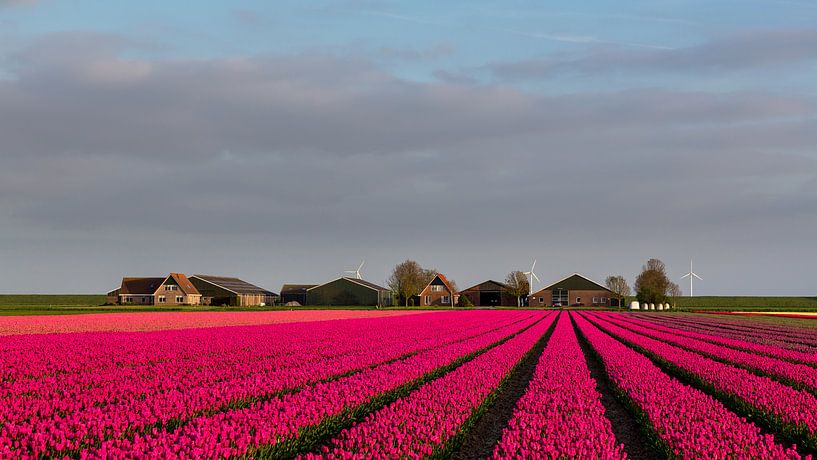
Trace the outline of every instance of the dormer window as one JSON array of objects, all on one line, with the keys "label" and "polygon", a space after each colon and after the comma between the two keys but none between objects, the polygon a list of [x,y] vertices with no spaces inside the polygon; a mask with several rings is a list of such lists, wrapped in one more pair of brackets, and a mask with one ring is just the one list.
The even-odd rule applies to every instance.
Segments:
[{"label": "dormer window", "polygon": [[166,291],[174,291],[178,290],[178,286],[177,285],[173,285],[169,284],[170,285],[166,285],[165,288]]}]

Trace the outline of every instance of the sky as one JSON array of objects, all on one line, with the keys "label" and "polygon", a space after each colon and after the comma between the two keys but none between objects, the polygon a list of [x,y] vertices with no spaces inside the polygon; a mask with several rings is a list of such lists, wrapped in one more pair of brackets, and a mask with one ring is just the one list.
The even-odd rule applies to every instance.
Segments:
[{"label": "sky", "polygon": [[693,258],[699,295],[817,295],[817,3],[805,0],[463,1],[201,1],[194,3],[160,1],[0,0],[0,293],[100,293],[117,287],[122,276],[161,276],[169,272],[237,276],[277,292],[282,283],[322,283],[365,261],[364,277],[382,285],[394,265],[409,258],[452,277],[461,288],[528,268],[534,259],[544,285],[577,271],[599,281],[620,273],[632,283],[647,258],[660,258],[686,293],[689,285],[680,280]]}]

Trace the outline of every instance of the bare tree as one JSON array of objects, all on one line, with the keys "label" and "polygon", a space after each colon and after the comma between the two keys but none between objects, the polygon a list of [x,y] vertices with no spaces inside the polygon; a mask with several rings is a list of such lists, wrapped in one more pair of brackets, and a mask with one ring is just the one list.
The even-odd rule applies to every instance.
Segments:
[{"label": "bare tree", "polygon": [[426,285],[431,282],[436,275],[437,271],[433,269],[423,269],[417,261],[407,260],[395,266],[395,267],[388,281],[389,287],[392,291],[398,294],[399,298],[403,300],[407,307],[411,298],[419,294]]},{"label": "bare tree", "polygon": [[518,306],[522,306],[522,296],[529,294],[529,282],[526,276],[520,271],[512,271],[506,276],[505,283],[508,287],[508,293],[517,297]]},{"label": "bare tree", "polygon": [[668,294],[671,299],[673,307],[677,309],[677,304],[680,298],[682,297],[683,293],[679,285],[673,282],[671,282],[668,290]]},{"label": "bare tree", "polygon": [[618,304],[620,309],[621,308],[627,296],[631,296],[631,291],[629,286],[626,280],[623,276],[619,275],[612,275],[607,277],[605,283],[607,288],[614,293],[615,293],[619,300]]}]

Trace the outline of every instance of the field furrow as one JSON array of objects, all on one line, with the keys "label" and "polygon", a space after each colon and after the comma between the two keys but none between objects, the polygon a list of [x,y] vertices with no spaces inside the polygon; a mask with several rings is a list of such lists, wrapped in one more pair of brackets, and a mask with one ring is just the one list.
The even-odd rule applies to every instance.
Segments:
[{"label": "field furrow", "polygon": [[532,458],[536,457],[553,458],[626,458],[621,444],[617,442],[612,430],[611,421],[606,418],[600,395],[596,389],[596,382],[591,376],[569,315],[565,313],[560,316],[555,329],[540,359],[527,391],[517,403],[514,414],[494,451],[493,458]]},{"label": "field furrow", "polygon": [[515,337],[481,355],[440,378],[429,382],[407,396],[371,414],[360,423],[344,431],[333,439],[316,454],[309,454],[302,457],[310,459],[327,458],[421,458],[429,456],[448,456],[457,447],[454,439],[463,434],[463,428],[516,365],[551,326],[555,315],[551,315],[547,320],[539,323]]},{"label": "field furrow", "polygon": [[407,358],[365,370],[343,378],[306,387],[297,392],[254,403],[247,407],[196,418],[173,431],[157,431],[147,434],[139,434],[130,439],[117,439],[104,442],[98,449],[88,453],[89,458],[104,458],[109,456],[140,457],[150,452],[158,452],[170,455],[221,457],[242,456],[254,449],[264,448],[269,456],[278,456],[304,449],[304,444],[310,444],[310,436],[316,436],[328,430],[338,430],[358,417],[371,411],[428,379],[432,379],[489,348],[494,346],[541,320],[542,314],[522,325],[511,326],[467,340],[431,349]]},{"label": "field furrow", "polygon": [[608,377],[650,430],[655,443],[668,457],[699,458],[801,458],[796,451],[777,444],[772,436],[762,434],[759,428],[736,415],[714,398],[667,375],[648,358],[628,347],[590,323],[582,314],[576,314],[574,318],[579,329],[604,364]]},{"label": "field furrow", "polygon": [[587,314],[592,321],[606,333],[653,357],[689,381],[715,395],[726,403],[733,409],[764,424],[777,433],[796,441],[804,448],[813,452],[817,449],[817,398],[809,392],[798,390],[770,378],[757,375],[739,367],[732,366],[705,357],[699,354],[636,333],[604,320],[597,315]]}]

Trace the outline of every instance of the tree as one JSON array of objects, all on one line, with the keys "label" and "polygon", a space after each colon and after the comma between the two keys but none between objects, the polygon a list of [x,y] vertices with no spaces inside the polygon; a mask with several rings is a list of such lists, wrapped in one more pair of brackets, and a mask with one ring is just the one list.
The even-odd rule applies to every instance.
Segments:
[{"label": "tree", "polygon": [[636,294],[639,302],[644,303],[663,303],[667,301],[672,283],[666,275],[665,263],[657,259],[651,259],[642,267],[642,271],[638,276],[635,283]]},{"label": "tree", "polygon": [[673,282],[671,282],[669,289],[668,294],[671,299],[673,307],[677,307],[678,300],[682,297],[683,293],[679,285]]},{"label": "tree", "polygon": [[390,289],[398,295],[399,299],[405,302],[405,306],[408,306],[409,300],[420,293],[425,286],[436,276],[437,271],[432,269],[423,269],[416,261],[410,260],[406,260],[395,267],[388,281]]},{"label": "tree", "polygon": [[631,291],[629,286],[626,280],[623,276],[619,275],[612,275],[607,277],[605,283],[607,288],[614,293],[615,293],[619,300],[619,308],[621,308],[626,298],[631,295]]},{"label": "tree", "polygon": [[517,297],[518,306],[522,306],[522,296],[525,296],[529,294],[529,282],[526,276],[520,271],[512,271],[506,276],[505,283],[508,287],[508,293]]}]

